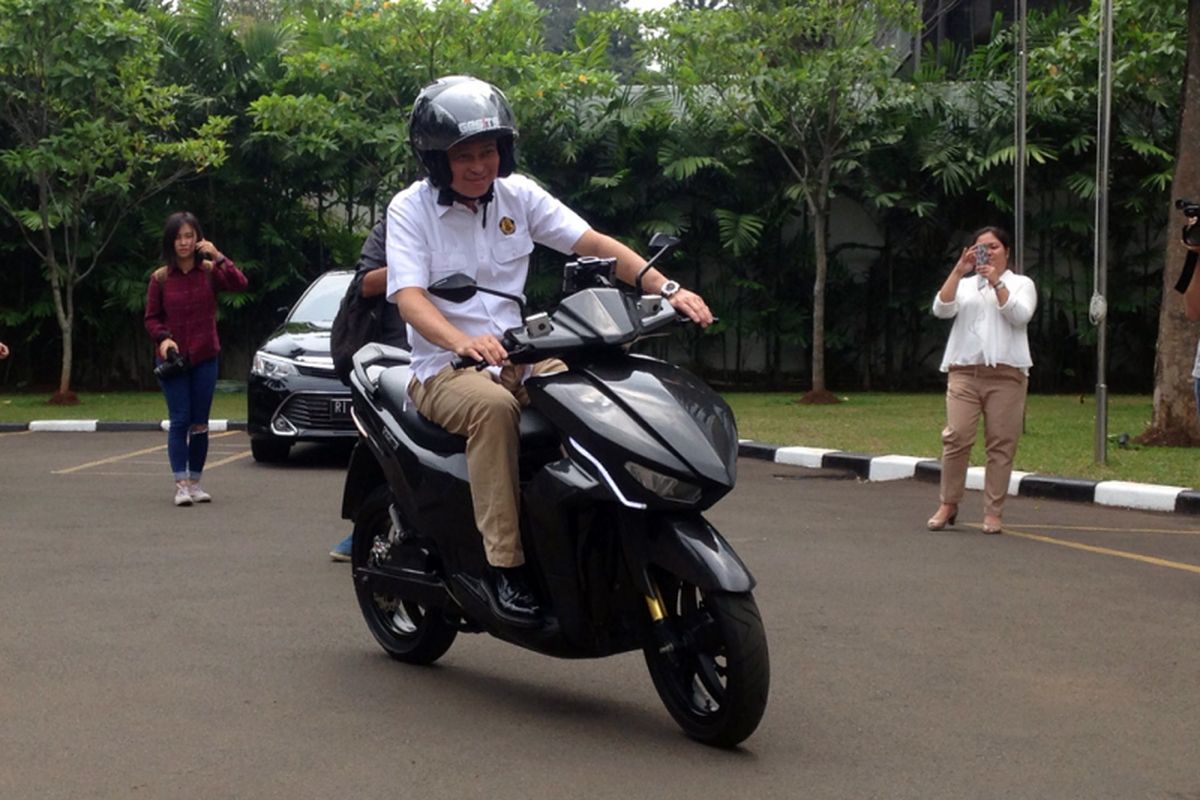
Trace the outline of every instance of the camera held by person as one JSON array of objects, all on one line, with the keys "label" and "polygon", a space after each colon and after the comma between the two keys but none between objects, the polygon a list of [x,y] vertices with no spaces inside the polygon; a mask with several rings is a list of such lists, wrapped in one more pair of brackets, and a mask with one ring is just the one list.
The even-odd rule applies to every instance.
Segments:
[{"label": "camera held by person", "polygon": [[154,368],[154,372],[157,377],[162,380],[167,380],[177,377],[186,373],[189,367],[189,365],[186,357],[180,354],[176,348],[172,347],[167,350],[165,358]]},{"label": "camera held by person", "polygon": [[1197,255],[1200,251],[1200,204],[1189,199],[1180,198],[1175,201],[1175,207],[1181,211],[1188,220],[1181,232],[1181,241],[1189,251],[1180,276],[1174,287],[1177,292],[1186,293],[1194,275],[1197,262]]},{"label": "camera held by person", "polygon": [[1200,246],[1200,225],[1197,221],[1200,216],[1200,204],[1189,199],[1177,199],[1174,206],[1182,212],[1189,219],[1188,224],[1184,226],[1181,237],[1184,244],[1192,246]]}]

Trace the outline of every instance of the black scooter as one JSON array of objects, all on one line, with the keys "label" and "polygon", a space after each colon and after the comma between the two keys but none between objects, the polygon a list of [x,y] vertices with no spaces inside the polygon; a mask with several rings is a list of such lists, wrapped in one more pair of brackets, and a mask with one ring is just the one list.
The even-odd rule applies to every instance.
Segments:
[{"label": "black scooter", "polygon": [[[570,370],[527,380],[531,403],[520,419],[521,522],[528,577],[548,614],[538,627],[516,626],[493,614],[482,587],[486,564],[481,536],[474,523],[465,457],[465,441],[422,418],[406,400],[410,371],[407,351],[371,343],[355,354],[352,378],[353,416],[361,434],[347,474],[341,516],[354,522],[352,566],[356,595],[369,629],[386,652],[403,662],[429,664],[445,654],[459,632],[485,632],[529,650],[563,658],[592,658],[642,648],[655,688],[672,716],[689,736],[711,745],[731,747],[746,739],[758,726],[768,697],[769,665],[765,632],[752,592],[755,580],[732,548],[700,514],[734,487],[738,441],[733,415],[721,397],[690,373],[660,360],[627,352],[632,344],[681,321],[670,304],[655,296],[637,293],[616,289],[613,259],[583,258],[565,265],[564,298],[554,312],[532,315],[502,338],[513,364],[560,357]],[[429,287],[430,294],[460,303],[479,291],[509,297],[456,274]],[[659,257],[677,241],[658,234],[651,242]]]}]

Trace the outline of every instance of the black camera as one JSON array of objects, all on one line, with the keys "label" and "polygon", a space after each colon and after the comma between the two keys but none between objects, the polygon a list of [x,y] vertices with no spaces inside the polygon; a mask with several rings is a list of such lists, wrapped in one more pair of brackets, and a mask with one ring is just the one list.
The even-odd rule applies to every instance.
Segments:
[{"label": "black camera", "polygon": [[185,374],[188,370],[189,366],[187,358],[179,353],[176,348],[169,348],[165,357],[154,369],[155,375],[161,380],[171,379]]},{"label": "black camera", "polygon": [[[1188,199],[1177,199],[1175,202],[1175,207],[1183,212],[1184,215],[1191,218],[1200,218],[1200,204]],[[1194,223],[1184,227],[1182,233],[1182,238],[1185,243],[1189,245],[1200,245],[1200,223]]]}]

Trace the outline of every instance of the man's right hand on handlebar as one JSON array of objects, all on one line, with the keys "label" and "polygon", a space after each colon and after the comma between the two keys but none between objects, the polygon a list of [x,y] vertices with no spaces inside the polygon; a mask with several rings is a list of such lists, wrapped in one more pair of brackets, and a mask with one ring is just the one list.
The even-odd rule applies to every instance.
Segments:
[{"label": "man's right hand on handlebar", "polygon": [[508,357],[508,353],[496,336],[490,334],[486,334],[470,338],[453,349],[458,356],[465,358],[472,358],[492,366],[502,365]]}]

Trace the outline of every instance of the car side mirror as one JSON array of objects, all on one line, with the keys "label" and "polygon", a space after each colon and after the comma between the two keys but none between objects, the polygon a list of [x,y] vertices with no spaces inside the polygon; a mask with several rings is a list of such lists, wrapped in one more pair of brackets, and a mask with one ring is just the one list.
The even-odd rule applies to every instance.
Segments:
[{"label": "car side mirror", "polygon": [[465,302],[473,297],[478,289],[474,279],[463,273],[455,273],[430,285],[428,289],[429,293],[441,299],[454,303],[460,303]]}]

